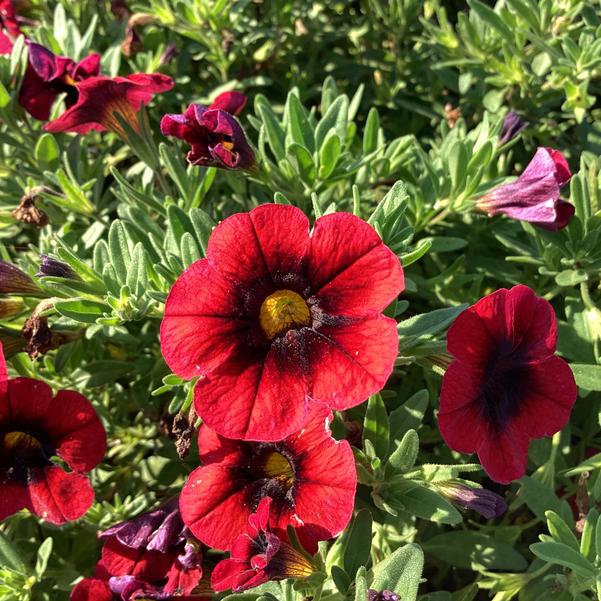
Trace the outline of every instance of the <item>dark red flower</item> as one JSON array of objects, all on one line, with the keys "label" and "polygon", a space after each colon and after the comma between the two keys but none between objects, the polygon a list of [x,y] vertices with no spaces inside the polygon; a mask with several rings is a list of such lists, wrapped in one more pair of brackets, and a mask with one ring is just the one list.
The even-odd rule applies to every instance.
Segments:
[{"label": "dark red flower", "polygon": [[[58,524],[79,518],[88,510],[93,501],[94,493],[85,474],[98,464],[104,455],[106,444],[105,431],[94,409],[87,399],[75,391],[62,390],[53,398],[52,389],[44,382],[27,378],[8,379],[3,356],[0,352],[0,491],[0,520],[26,507],[47,522]],[[50,460],[55,455],[61,458],[72,471],[68,473]]]},{"label": "dark red flower", "polygon": [[380,313],[403,290],[403,273],[398,259],[369,224],[349,213],[332,213],[317,220],[310,235],[308,218],[294,206],[271,204],[231,216],[217,226],[208,241],[207,258],[193,263],[178,279],[170,291],[161,328],[161,350],[169,367],[183,379],[201,376],[195,387],[195,407],[203,421],[222,436],[249,440],[278,441],[298,430],[306,423],[312,406],[318,401],[338,410],[355,406],[383,387],[393,368],[398,349],[396,322]]},{"label": "dark red flower", "polygon": [[476,206],[491,216],[502,213],[513,219],[530,222],[545,229],[556,231],[566,226],[575,212],[574,206],[560,199],[560,189],[570,181],[571,174],[568,164],[561,152],[550,148],[539,148],[532,160],[516,181],[498,186],[480,198],[476,200]]},{"label": "dark red flower", "polygon": [[[102,564],[112,576],[134,576],[154,582],[166,577],[166,581],[162,586],[162,590],[167,593],[187,594],[196,588],[202,576],[202,557],[199,546],[183,523],[178,507],[178,498],[176,497],[157,509],[116,525],[103,532],[100,537],[108,540],[103,550]],[[147,562],[163,562],[162,567],[154,565],[149,569],[140,567]]]},{"label": "dark red flower", "polygon": [[443,481],[435,485],[439,492],[444,495],[447,499],[463,508],[473,510],[479,513],[487,519],[493,519],[503,514],[507,509],[507,505],[503,497],[485,488],[478,488],[470,486],[458,481]]},{"label": "dark red flower", "polygon": [[13,294],[26,296],[29,295],[39,295],[41,291],[37,284],[33,280],[30,276],[14,265],[0,259],[0,293],[5,294]]},{"label": "dark red flower", "polygon": [[61,94],[65,93],[65,104],[68,109],[77,102],[78,96],[77,83],[90,77],[98,75],[100,64],[100,55],[95,53],[89,55],[78,63],[69,58],[55,55],[48,49],[36,43],[28,42],[29,58],[28,65],[19,95],[19,104],[25,108],[34,118],[45,121],[49,118],[52,107],[57,97]]},{"label": "dark red flower", "polygon": [[270,527],[279,537],[286,538],[286,529],[288,525],[295,527],[302,544],[312,552],[317,552],[317,541],[332,538],[344,529],[352,515],[356,485],[356,473],[353,453],[348,442],[334,440],[329,432],[330,412],[324,406],[316,408],[310,420],[302,430],[281,441],[273,443],[236,441],[221,437],[206,426],[201,427],[198,438],[200,459],[205,464],[191,473],[180,495],[180,508],[184,521],[198,539],[209,546],[224,550],[229,549],[236,537],[243,532],[249,517],[264,497],[272,497]]},{"label": "dark red flower", "polygon": [[123,128],[115,114],[117,114],[136,131],[138,121],[136,113],[144,105],[148,104],[155,94],[169,91],[173,86],[173,80],[166,75],[137,73],[124,77],[91,77],[77,84],[78,101],[55,120],[45,125],[44,130],[51,132],[62,132],[66,131],[84,134],[92,130],[97,131],[111,130],[123,138],[127,137]]},{"label": "dark red flower", "polygon": [[305,556],[271,532],[269,527],[271,498],[265,497],[260,502],[255,513],[248,517],[247,532],[237,537],[232,546],[229,557],[216,565],[212,573],[211,586],[217,592],[231,589],[236,592],[252,588],[271,580],[280,580],[288,578],[301,578],[309,576],[315,571],[314,567]]},{"label": "dark red flower", "polygon": [[455,358],[445,373],[440,398],[439,427],[444,440],[454,450],[466,453],[477,452],[483,467],[492,479],[501,483],[508,483],[523,476],[526,469],[529,440],[552,435],[566,424],[577,395],[575,380],[568,364],[556,355],[557,323],[552,307],[545,299],[536,296],[530,288],[519,284],[509,290],[501,289],[485,297],[459,315],[449,330],[447,340],[448,350]]},{"label": "dark red flower", "polygon": [[255,163],[254,153],[247,140],[243,129],[234,116],[244,108],[247,99],[245,95],[238,92],[227,92],[218,96],[209,107],[198,104],[190,104],[184,114],[165,114],[161,121],[161,130],[164,135],[177,137],[189,143],[192,147],[187,156],[187,160],[195,165],[213,166],[230,169],[250,169]]}]

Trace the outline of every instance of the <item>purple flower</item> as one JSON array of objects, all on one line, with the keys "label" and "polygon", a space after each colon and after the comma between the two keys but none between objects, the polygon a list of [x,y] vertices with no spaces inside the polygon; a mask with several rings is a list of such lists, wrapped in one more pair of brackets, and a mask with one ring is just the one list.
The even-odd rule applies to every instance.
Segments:
[{"label": "purple flower", "polygon": [[213,166],[226,169],[236,169],[247,170],[252,168],[255,163],[254,153],[248,142],[244,131],[234,115],[241,111],[247,98],[239,92],[229,92],[219,96],[210,107],[198,104],[190,104],[184,114],[165,114],[161,121],[161,132],[166,136],[172,136],[184,140],[192,147],[187,156],[187,160],[194,165]]},{"label": "purple flower", "polygon": [[395,593],[389,590],[377,591],[373,589],[368,589],[368,601],[400,601],[400,597]]},{"label": "purple flower", "polygon": [[501,213],[513,219],[526,221],[552,231],[558,231],[567,225],[575,210],[573,205],[560,199],[560,189],[571,180],[571,173],[566,160],[560,151],[550,148],[539,147],[530,163],[516,181],[498,186],[476,200],[476,206],[491,216]]},{"label": "purple flower", "polygon": [[514,111],[510,111],[505,115],[499,139],[499,145],[503,146],[519,134],[524,129],[529,125],[529,122],[523,119],[516,113]]},{"label": "purple flower", "polygon": [[7,262],[0,260],[0,293],[5,294],[27,295],[31,294],[35,295],[40,293],[40,290],[34,281],[25,273],[15,266]]},{"label": "purple flower", "polygon": [[504,499],[499,495],[485,488],[473,488],[458,482],[444,482],[437,485],[440,492],[448,499],[452,502],[464,508],[473,510],[479,513],[487,519],[491,519],[501,516],[507,509],[507,505]]},{"label": "purple flower", "polygon": [[70,266],[63,262],[44,254],[42,254],[40,258],[40,267],[38,273],[36,273],[36,277],[42,277],[47,276],[58,277],[68,279],[76,279],[77,277],[75,273]]}]

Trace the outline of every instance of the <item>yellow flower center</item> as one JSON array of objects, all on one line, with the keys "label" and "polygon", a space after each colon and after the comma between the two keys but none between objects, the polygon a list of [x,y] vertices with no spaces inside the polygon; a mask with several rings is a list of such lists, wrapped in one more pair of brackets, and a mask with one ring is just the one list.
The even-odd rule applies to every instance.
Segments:
[{"label": "yellow flower center", "polygon": [[263,303],[260,310],[260,323],[267,337],[271,339],[282,333],[291,329],[309,325],[311,320],[308,306],[302,297],[298,294],[289,290],[279,290],[266,298]]},{"label": "yellow flower center", "polygon": [[277,480],[287,489],[291,488],[294,483],[294,471],[289,461],[280,453],[276,451],[271,451],[262,458],[261,470],[264,476],[268,478],[272,478]]},{"label": "yellow flower center", "polygon": [[5,433],[3,442],[5,448],[9,450],[18,449],[22,451],[29,450],[34,450],[41,449],[41,445],[36,438],[24,432],[14,431],[14,432]]}]

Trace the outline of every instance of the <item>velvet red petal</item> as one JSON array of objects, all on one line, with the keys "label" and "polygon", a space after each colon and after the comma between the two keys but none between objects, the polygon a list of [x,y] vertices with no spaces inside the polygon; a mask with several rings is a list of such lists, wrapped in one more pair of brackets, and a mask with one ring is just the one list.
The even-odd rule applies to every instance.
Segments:
[{"label": "velvet red petal", "polygon": [[70,594],[70,601],[113,601],[115,597],[105,581],[94,578],[85,578],[77,584]]},{"label": "velvet red petal", "polygon": [[100,463],[106,450],[106,434],[103,426],[95,410],[89,401],[79,393],[69,390],[60,390],[50,405],[43,423],[44,431],[51,439],[57,455],[63,459],[73,471],[87,472]]},{"label": "velvet red petal", "polygon": [[[255,570],[251,569],[248,563],[230,559],[226,559],[219,562],[215,567],[211,575],[211,588],[217,592],[229,590],[237,590],[249,580],[255,576]],[[263,574],[264,577],[263,582],[268,582],[267,576]]]},{"label": "velvet red petal", "polygon": [[111,576],[117,576],[130,575],[149,582],[159,581],[165,577],[175,559],[175,555],[142,549],[134,549],[122,544],[115,538],[110,538],[104,545],[102,549],[102,565]]},{"label": "velvet red petal", "polygon": [[233,465],[242,463],[247,460],[248,454],[246,451],[248,445],[237,440],[234,440],[223,437],[207,426],[204,425],[200,427],[198,434],[198,443],[199,455],[201,462],[205,464],[214,463],[219,463],[222,465]]},{"label": "velvet red petal", "polygon": [[46,413],[52,400],[52,389],[46,383],[33,379],[20,377],[9,380],[7,394],[0,398],[0,421],[9,421],[26,424],[39,421]]},{"label": "velvet red petal", "polygon": [[0,521],[1,521],[23,509],[32,509],[28,490],[27,486],[3,480],[3,476],[0,471],[0,488],[2,492],[0,496]]},{"label": "velvet red petal", "polygon": [[68,473],[55,465],[33,470],[33,476],[29,485],[29,492],[31,499],[31,506],[34,513],[46,521],[59,525],[79,518],[85,514],[92,504],[94,499],[94,492],[86,476],[76,473]]},{"label": "velvet red petal", "polygon": [[[198,585],[202,577],[202,569],[198,568],[185,569],[175,560],[167,573],[167,581],[163,587],[164,592],[171,594],[176,593],[179,595],[183,594],[186,595],[191,593]],[[180,600],[179,596],[175,599]]]},{"label": "velvet red petal", "polygon": [[521,404],[520,411],[516,418],[516,427],[532,438],[539,438],[552,435],[561,430],[569,420],[570,414],[577,397],[577,388],[572,370],[564,360],[556,356],[552,356],[545,360],[528,366],[528,387]]},{"label": "velvet red petal", "polygon": [[298,353],[302,352],[295,334],[291,331],[286,337],[273,344],[266,358],[247,356],[238,356],[219,367],[206,377],[198,381],[195,387],[195,406],[198,414],[209,427],[226,437],[249,440],[274,441],[280,440],[301,427],[306,420],[308,411],[307,384],[305,374],[301,372],[302,363],[298,359]]},{"label": "velvet red petal", "polygon": [[252,493],[247,489],[255,486],[239,468],[211,464],[198,468],[191,473],[180,495],[180,512],[185,523],[190,530],[201,542],[215,549],[227,550],[235,538],[244,531],[251,511],[247,503]]},{"label": "velvet red petal", "polygon": [[489,477],[496,482],[503,484],[507,484],[520,478],[525,474],[528,458],[529,437],[522,432],[514,421],[509,421],[501,433],[490,432],[483,439],[478,450],[479,460]]},{"label": "velvet red petal", "polygon": [[209,108],[210,110],[217,109],[223,110],[233,115],[239,114],[243,109],[247,101],[247,97],[243,93],[236,91],[228,91],[230,92],[225,92],[217,96],[211,104]]},{"label": "velvet red petal", "polygon": [[319,290],[348,268],[374,248],[382,244],[382,240],[374,229],[363,220],[349,213],[334,213],[319,218],[315,223],[312,233],[307,272],[312,285],[312,290]]},{"label": "velvet red petal", "polygon": [[360,317],[373,312],[381,312],[396,298],[404,288],[404,277],[400,262],[394,253],[386,246],[382,244],[373,248],[328,282],[325,286],[314,294],[319,300],[319,308],[329,314]]},{"label": "velvet red petal", "polygon": [[6,395],[8,388],[8,373],[2,343],[0,343],[0,417],[2,414],[3,397]]},{"label": "velvet red petal", "polygon": [[313,399],[328,403],[332,408],[340,410],[352,407],[366,400],[369,396],[382,388],[391,374],[398,351],[398,338],[395,320],[380,315],[345,324],[321,327],[318,332],[308,330],[302,331],[306,344],[306,356],[309,366],[312,385],[311,395]]},{"label": "velvet red petal", "polygon": [[181,377],[189,379],[208,372],[222,364],[236,351],[248,322],[237,318],[241,312],[240,303],[232,287],[209,263],[206,259],[201,259],[186,269],[171,288],[165,307],[165,316],[161,325],[161,347],[164,358],[171,369]]}]

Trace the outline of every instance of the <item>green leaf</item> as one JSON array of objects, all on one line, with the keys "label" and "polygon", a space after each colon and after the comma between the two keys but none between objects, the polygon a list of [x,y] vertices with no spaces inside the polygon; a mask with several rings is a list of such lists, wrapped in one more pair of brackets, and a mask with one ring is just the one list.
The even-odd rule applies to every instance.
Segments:
[{"label": "green leaf", "polygon": [[46,571],[49,559],[52,552],[53,544],[53,540],[50,536],[43,541],[43,542],[38,549],[35,569],[35,573],[39,580],[41,580]]},{"label": "green leaf", "polygon": [[431,249],[432,243],[432,239],[421,239],[418,243],[414,250],[400,256],[403,269],[419,260],[423,256]]},{"label": "green leaf", "polygon": [[586,390],[597,391],[601,391],[601,365],[571,364],[570,366],[574,374],[575,379],[578,386]]},{"label": "green leaf", "polygon": [[372,517],[369,509],[361,509],[354,518],[351,526],[343,553],[343,563],[346,574],[352,578],[362,566],[366,566],[370,558],[372,534]]},{"label": "green leaf", "polygon": [[468,531],[457,531],[441,534],[430,538],[423,546],[426,553],[430,553],[451,565],[467,569],[482,570],[501,570],[521,572],[525,570],[528,564],[522,555],[511,544],[497,540],[491,536],[483,533]]},{"label": "green leaf", "polygon": [[584,557],[591,561],[595,561],[596,551],[596,528],[599,517],[599,513],[595,508],[589,509],[589,511],[585,519],[581,537],[579,551]]},{"label": "green leaf", "polygon": [[262,94],[258,94],[255,98],[255,110],[257,114],[262,120],[267,140],[272,151],[277,161],[281,160],[286,156],[285,145],[285,133],[280,124],[267,99]]},{"label": "green leaf", "polygon": [[540,542],[530,545],[530,550],[538,557],[548,562],[566,567],[580,576],[584,578],[594,578],[595,574],[595,567],[584,557],[579,552],[564,544],[552,541]]},{"label": "green leaf", "polygon": [[287,111],[289,119],[289,130],[293,141],[303,146],[312,154],[315,149],[314,131],[307,117],[306,111],[296,93],[290,92],[287,99]]},{"label": "green leaf", "polygon": [[320,150],[328,132],[333,129],[343,143],[346,141],[346,135],[349,101],[347,95],[341,95],[332,103],[317,125],[315,131],[315,147]]},{"label": "green leaf", "polygon": [[417,430],[421,423],[429,403],[429,395],[427,390],[423,389],[413,395],[399,407],[391,412],[389,418],[390,426],[390,430],[393,440],[400,441],[408,430],[413,429]]},{"label": "green leaf", "polygon": [[546,520],[546,514],[547,510],[552,510],[566,522],[570,528],[574,525],[571,509],[566,501],[558,498],[552,490],[537,480],[528,476],[524,476],[520,480],[521,487],[519,496],[539,519]]},{"label": "green leaf", "polygon": [[6,89],[6,88],[1,81],[0,84],[0,108],[4,108],[5,107],[9,104],[11,99],[10,95]]},{"label": "green leaf", "polygon": [[389,465],[392,473],[403,473],[411,469],[415,463],[419,450],[419,437],[417,433],[414,429],[410,429],[404,435],[400,443],[390,456],[387,463],[387,472]]},{"label": "green leaf", "polygon": [[588,280],[588,276],[585,272],[577,270],[564,270],[556,275],[555,280],[559,286],[570,287],[574,286],[580,283]]},{"label": "green leaf", "polygon": [[366,155],[376,150],[378,146],[378,139],[380,124],[379,114],[376,108],[372,107],[370,110],[366,121],[363,139],[363,153]]},{"label": "green leaf", "polygon": [[341,144],[340,139],[336,133],[331,129],[320,149],[319,156],[319,178],[324,180],[328,178],[334,170],[339,158],[341,150]]},{"label": "green leaf", "polygon": [[370,588],[380,591],[385,590],[393,591],[404,601],[415,601],[423,568],[424,556],[420,547],[415,544],[409,544],[396,550],[388,557],[376,565],[373,570],[374,578]]},{"label": "green leaf", "polygon": [[380,459],[384,459],[388,453],[389,439],[389,421],[385,405],[380,394],[376,394],[369,397],[366,413],[364,420],[363,441],[368,440],[372,443],[377,455]]},{"label": "green leaf", "polygon": [[355,597],[354,601],[365,601],[368,597],[368,588],[367,584],[366,571],[365,567],[361,566],[357,572],[355,579]]},{"label": "green leaf", "polygon": [[59,313],[64,316],[83,323],[95,323],[99,317],[103,317],[104,313],[111,313],[110,307],[104,303],[85,299],[76,299],[74,300],[59,300],[55,301],[54,306]]},{"label": "green leaf", "polygon": [[447,158],[450,172],[453,192],[457,193],[461,188],[465,182],[467,174],[468,156],[464,143],[458,139],[451,147]]},{"label": "green leaf", "polygon": [[331,569],[331,576],[337,589],[343,594],[346,594],[350,586],[352,581],[348,574],[344,570],[335,564]]},{"label": "green leaf", "polygon": [[306,148],[296,143],[290,143],[287,148],[287,156],[290,163],[294,168],[300,177],[302,181],[309,185],[312,185],[316,177],[316,168],[312,156]]},{"label": "green leaf", "polygon": [[401,347],[402,345],[402,338],[411,336],[416,337],[431,336],[447,328],[455,319],[468,305],[458,305],[460,306],[434,310],[428,313],[417,315],[399,323],[397,328],[401,339]]},{"label": "green leaf", "polygon": [[418,485],[410,489],[404,491],[400,494],[394,494],[394,498],[398,500],[409,514],[414,515],[422,519],[444,524],[454,525],[462,522],[462,517],[458,510],[448,501],[444,497],[433,490],[420,485]]},{"label": "green leaf", "polygon": [[514,45],[514,37],[510,28],[495,11],[478,0],[467,0],[470,7],[478,16],[481,20],[495,30],[512,46]]},{"label": "green leaf", "polygon": [[54,137],[51,133],[45,132],[38,140],[35,146],[34,155],[36,161],[43,163],[47,165],[55,163],[58,159],[60,155],[60,149]]},{"label": "green leaf", "polygon": [[128,236],[121,221],[115,220],[111,225],[108,236],[108,242],[109,254],[111,263],[115,270],[116,277],[121,284],[126,284],[128,270],[131,262],[131,257],[128,242]]},{"label": "green leaf", "polygon": [[545,514],[549,531],[552,537],[557,541],[567,545],[578,551],[580,550],[580,545],[576,537],[568,525],[553,511],[549,509]]},{"label": "green leaf", "polygon": [[22,574],[27,574],[27,564],[22,560],[18,551],[15,547],[2,531],[0,531],[0,565],[6,566]]}]

